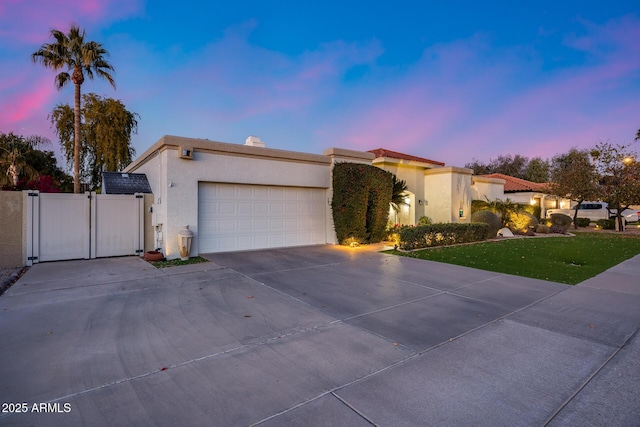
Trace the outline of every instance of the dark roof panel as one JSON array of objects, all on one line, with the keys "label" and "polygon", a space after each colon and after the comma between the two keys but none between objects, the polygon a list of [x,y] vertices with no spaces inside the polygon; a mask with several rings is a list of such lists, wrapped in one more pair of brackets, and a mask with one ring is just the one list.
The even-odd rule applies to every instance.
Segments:
[{"label": "dark roof panel", "polygon": [[150,185],[145,174],[137,173],[111,172],[102,172],[102,194],[123,194],[146,193],[152,193]]}]

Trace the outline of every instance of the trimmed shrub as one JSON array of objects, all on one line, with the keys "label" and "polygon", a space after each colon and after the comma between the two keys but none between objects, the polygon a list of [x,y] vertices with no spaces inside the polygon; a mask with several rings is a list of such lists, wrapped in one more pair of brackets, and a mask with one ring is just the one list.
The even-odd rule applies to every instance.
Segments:
[{"label": "trimmed shrub", "polygon": [[577,218],[576,221],[578,226],[581,227],[589,227],[590,223],[590,219],[588,218]]},{"label": "trimmed shrub", "polygon": [[565,234],[573,222],[572,218],[564,214],[552,214],[550,219],[551,223],[550,232],[555,233]]},{"label": "trimmed shrub", "polygon": [[433,222],[431,218],[426,216],[421,216],[418,221],[418,225],[429,225],[433,224]]},{"label": "trimmed shrub", "polygon": [[[536,205],[532,205],[524,203],[515,203],[518,209],[525,211],[533,215],[540,221],[541,217],[541,207]],[[493,203],[486,200],[472,200],[471,207],[471,211],[472,215],[477,212],[485,210],[491,210],[491,206],[489,206]]]},{"label": "trimmed shrub", "polygon": [[491,238],[495,237],[502,224],[500,217],[494,213],[488,210],[481,210],[472,214],[471,219],[471,223],[484,223],[488,225],[487,232],[487,238]]},{"label": "trimmed shrub", "polygon": [[615,218],[611,218],[609,219],[601,219],[596,222],[596,225],[600,228],[610,230],[614,230],[615,228]]},{"label": "trimmed shrub", "polygon": [[541,224],[541,223],[537,225],[535,232],[538,233],[542,234],[546,234],[550,233],[550,227],[544,224]]},{"label": "trimmed shrub", "polygon": [[486,240],[488,225],[483,223],[440,223],[436,224],[413,227],[402,228],[399,233],[400,237],[399,248],[405,250],[410,250],[438,246],[444,246],[453,244],[464,243]]},{"label": "trimmed shrub", "polygon": [[386,230],[393,185],[392,174],[377,167],[370,165],[345,162],[335,164],[333,170],[333,198],[331,204],[335,229],[339,244],[362,243],[373,243],[382,241],[386,236]]},{"label": "trimmed shrub", "polygon": [[532,213],[522,210],[517,212],[510,215],[510,220],[507,225],[510,230],[515,234],[522,235],[533,235],[534,231],[538,224],[538,220]]}]

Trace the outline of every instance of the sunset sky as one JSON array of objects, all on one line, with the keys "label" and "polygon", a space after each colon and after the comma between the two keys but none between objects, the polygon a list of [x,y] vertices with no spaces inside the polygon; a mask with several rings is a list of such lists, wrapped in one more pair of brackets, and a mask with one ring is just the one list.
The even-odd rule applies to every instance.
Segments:
[{"label": "sunset sky", "polygon": [[116,91],[101,80],[86,80],[82,90],[121,100],[130,111],[140,114],[139,133],[132,138],[138,155],[166,134],[243,144],[248,135],[257,135],[271,148],[320,153],[329,146],[365,150],[382,147],[460,166],[475,159],[486,162],[504,153],[548,158],[574,147],[589,147],[604,139],[619,144],[632,143],[640,125],[640,5],[637,0],[619,1],[406,1],[392,2],[329,0],[314,2],[295,1],[183,2],[128,0],[0,0],[0,132],[44,136],[53,140],[49,149],[60,149],[47,116],[58,103],[73,104],[73,85],[58,91],[54,86],[54,72],[32,62],[30,55],[49,39],[50,28],[67,31],[72,21],[87,30],[87,39],[98,41],[110,52],[109,60],[115,67]]}]

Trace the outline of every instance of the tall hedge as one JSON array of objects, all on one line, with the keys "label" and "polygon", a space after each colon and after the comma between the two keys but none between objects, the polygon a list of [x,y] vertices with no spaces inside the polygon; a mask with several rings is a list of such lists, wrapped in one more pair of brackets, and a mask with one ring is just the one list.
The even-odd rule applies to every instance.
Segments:
[{"label": "tall hedge", "polygon": [[341,245],[354,241],[360,243],[373,243],[382,241],[385,236],[393,185],[392,174],[379,168],[369,165],[344,162],[335,164],[333,170],[333,198],[331,203],[335,228],[338,241]]}]

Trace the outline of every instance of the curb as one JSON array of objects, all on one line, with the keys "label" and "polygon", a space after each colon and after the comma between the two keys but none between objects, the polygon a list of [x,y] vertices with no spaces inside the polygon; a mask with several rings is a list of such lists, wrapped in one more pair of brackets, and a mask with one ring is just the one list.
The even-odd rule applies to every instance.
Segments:
[{"label": "curb", "polygon": [[18,268],[6,279],[1,283],[0,284],[0,295],[1,295],[17,280],[28,267],[24,266]]}]

